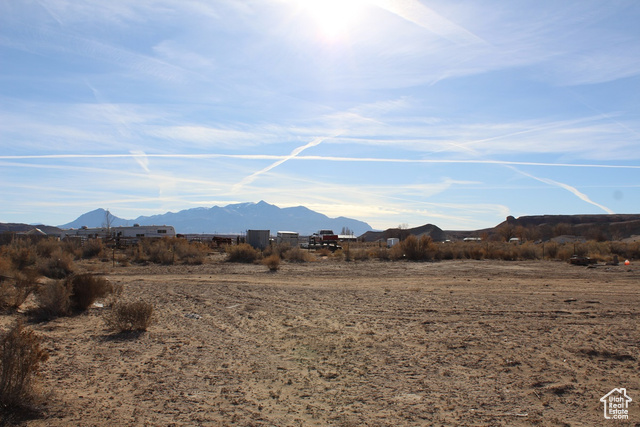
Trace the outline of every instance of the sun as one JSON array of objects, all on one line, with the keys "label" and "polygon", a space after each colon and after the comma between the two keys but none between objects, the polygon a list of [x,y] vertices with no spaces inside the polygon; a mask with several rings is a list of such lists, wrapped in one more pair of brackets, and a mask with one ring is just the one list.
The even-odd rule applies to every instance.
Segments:
[{"label": "sun", "polygon": [[315,24],[321,36],[328,41],[335,41],[344,38],[359,22],[364,12],[364,4],[365,0],[297,0],[296,2],[303,12],[310,17]]}]

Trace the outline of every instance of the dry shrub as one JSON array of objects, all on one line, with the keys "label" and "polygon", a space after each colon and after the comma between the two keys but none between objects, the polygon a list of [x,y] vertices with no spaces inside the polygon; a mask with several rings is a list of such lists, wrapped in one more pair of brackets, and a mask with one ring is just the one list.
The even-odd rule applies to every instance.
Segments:
[{"label": "dry shrub", "polygon": [[175,253],[182,263],[192,265],[199,265],[203,264],[205,259],[209,252],[209,248],[201,242],[192,242],[182,239],[175,239],[174,248]]},{"label": "dry shrub", "polygon": [[490,257],[493,252],[493,258],[498,259],[503,254],[497,254],[498,250],[496,245],[492,246],[486,249],[478,242],[463,242],[462,257],[466,259],[471,259],[480,260],[485,258],[485,255],[489,254],[488,257]]},{"label": "dry shrub", "polygon": [[9,248],[8,255],[15,269],[19,271],[24,269],[35,264],[37,259],[37,255],[34,249],[25,243],[17,243],[19,244],[14,244]]},{"label": "dry shrub", "polygon": [[390,255],[392,259],[400,259],[404,258],[413,261],[426,261],[434,259],[437,249],[430,236],[423,236],[419,239],[415,236],[411,235],[391,248]]},{"label": "dry shrub", "polygon": [[282,260],[284,257],[286,252],[292,249],[291,245],[288,243],[281,243],[273,244],[273,243],[266,247],[263,251],[263,256],[267,257],[274,254],[279,256]]},{"label": "dry shrub", "polygon": [[370,257],[376,258],[383,261],[387,261],[390,260],[390,252],[389,248],[385,247],[378,247],[373,249],[372,249],[370,253]]},{"label": "dry shrub", "polygon": [[[538,247],[534,244],[530,242],[526,242],[518,247],[519,259],[524,260],[534,260],[539,258],[538,253]],[[540,250],[540,256],[541,254],[541,248]]]},{"label": "dry shrub", "polygon": [[38,259],[37,267],[40,273],[44,276],[54,279],[62,279],[72,274],[75,268],[72,255],[59,249],[52,253],[51,258],[42,258]]},{"label": "dry shrub", "polygon": [[161,239],[144,239],[131,249],[131,259],[133,262],[142,263],[150,262],[167,265],[173,264],[177,261],[184,263],[184,264],[197,265],[203,264],[209,252],[209,248],[201,242],[190,242],[184,239],[176,238],[165,238]]},{"label": "dry shrub", "polygon": [[312,260],[312,256],[310,255],[308,251],[297,246],[291,248],[284,252],[283,257],[286,261],[291,262],[308,262]]},{"label": "dry shrub", "polygon": [[35,293],[38,306],[36,313],[39,317],[46,319],[62,316],[68,316],[71,312],[71,300],[72,290],[66,281],[55,281],[41,286]]},{"label": "dry shrub", "polygon": [[246,243],[242,243],[235,246],[231,246],[227,247],[227,262],[251,263],[255,262],[258,258],[258,251],[248,244]]},{"label": "dry shrub", "polygon": [[574,253],[573,245],[563,245],[563,247],[562,245],[558,251],[557,258],[558,259],[564,261],[568,261]]},{"label": "dry shrub", "polygon": [[167,265],[173,264],[175,260],[175,253],[173,250],[172,245],[168,244],[168,239],[141,239],[136,245],[131,247],[130,257],[132,262],[145,264],[150,262]]},{"label": "dry shrub", "polygon": [[353,260],[358,261],[365,261],[369,260],[370,256],[369,250],[365,248],[361,248],[357,249],[352,249],[348,252],[350,252],[350,256]]},{"label": "dry shrub", "polygon": [[153,305],[147,302],[141,301],[136,301],[132,302],[119,302],[114,305],[110,314],[105,319],[108,328],[119,332],[142,331],[146,331],[152,322],[153,316]]},{"label": "dry shrub", "polygon": [[0,249],[0,276],[7,277],[11,277],[13,271],[13,266],[11,261]]},{"label": "dry shrub", "polygon": [[436,254],[436,259],[441,260],[452,260],[456,258],[456,253],[455,248],[453,243],[445,243],[440,245]]},{"label": "dry shrub", "polygon": [[142,244],[146,251],[150,261],[157,264],[170,265],[174,263],[175,259],[175,253],[171,249],[171,248],[164,239],[159,240],[143,240]]},{"label": "dry shrub", "polygon": [[78,311],[85,311],[98,299],[104,298],[113,292],[113,289],[109,282],[103,277],[95,276],[91,274],[78,274],[67,279],[67,287],[71,289],[71,309]]},{"label": "dry shrub", "polygon": [[141,244],[136,244],[138,245],[131,246],[129,253],[130,261],[136,263],[142,264],[146,264],[149,260],[149,258],[143,248]]},{"label": "dry shrub", "polygon": [[0,406],[5,414],[31,408],[32,404],[37,403],[39,395],[35,386],[35,380],[39,372],[40,364],[48,360],[48,353],[40,347],[41,339],[31,331],[24,329],[21,323],[17,322],[13,328],[3,335],[0,341],[1,348],[0,363]]},{"label": "dry shrub", "polygon": [[276,254],[272,254],[262,260],[262,264],[263,264],[268,267],[270,271],[274,272],[279,270],[281,260],[280,257]]},{"label": "dry shrub", "polygon": [[332,253],[328,248],[324,247],[323,248],[316,250],[316,255],[320,256],[321,257],[327,257],[331,255]]},{"label": "dry shrub", "polygon": [[558,244],[554,242],[550,242],[552,243],[545,244],[544,248],[545,254],[545,256],[554,259],[557,257],[558,253]]},{"label": "dry shrub", "polygon": [[43,239],[36,243],[36,252],[39,257],[43,257],[47,258],[51,257],[54,252],[60,248],[60,244],[57,240],[49,239]]},{"label": "dry shrub", "polygon": [[103,243],[102,239],[90,239],[85,242],[82,248],[82,258],[88,259],[98,257],[103,253],[104,249]]},{"label": "dry shrub", "polygon": [[36,289],[39,276],[33,269],[27,269],[21,272],[14,272],[12,278],[0,278],[0,310],[5,311],[9,310],[10,311],[15,310],[21,306],[26,300]]},{"label": "dry shrub", "polygon": [[60,249],[65,253],[69,255],[73,259],[79,259],[82,257],[83,249],[82,239],[78,237],[67,237],[62,241],[60,245]]}]

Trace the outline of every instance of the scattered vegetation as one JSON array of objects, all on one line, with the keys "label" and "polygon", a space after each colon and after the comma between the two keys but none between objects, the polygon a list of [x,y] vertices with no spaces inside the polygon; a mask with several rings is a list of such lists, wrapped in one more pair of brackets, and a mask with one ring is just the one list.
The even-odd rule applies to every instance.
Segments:
[{"label": "scattered vegetation", "polygon": [[36,386],[35,381],[40,369],[40,365],[48,359],[48,354],[40,345],[41,339],[32,331],[25,329],[21,322],[17,322],[13,327],[0,338],[0,407],[3,413],[9,415],[18,412],[33,409],[33,405],[38,402],[40,395]]},{"label": "scattered vegetation", "polygon": [[146,331],[152,322],[153,316],[153,305],[147,302],[141,301],[136,301],[132,302],[119,302],[114,305],[111,312],[104,318],[108,328],[117,332]]},{"label": "scattered vegetation", "polygon": [[178,263],[195,265],[204,263],[209,250],[207,246],[200,242],[190,242],[184,239],[174,238],[165,238],[161,239],[144,239],[133,245],[127,250],[129,261],[136,263],[153,263],[166,265],[170,265]]}]

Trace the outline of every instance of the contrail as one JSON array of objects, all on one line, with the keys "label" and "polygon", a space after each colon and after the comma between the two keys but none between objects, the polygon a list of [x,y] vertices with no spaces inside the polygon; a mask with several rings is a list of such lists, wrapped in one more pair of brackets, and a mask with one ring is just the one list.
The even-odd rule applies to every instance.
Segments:
[{"label": "contrail", "polygon": [[570,192],[582,200],[599,208],[603,210],[609,214],[615,214],[615,212],[605,206],[593,201],[585,194],[581,192],[573,186],[556,181],[546,178],[540,178],[519,170],[513,167],[507,166],[519,173],[528,177],[544,183],[562,188]]},{"label": "contrail", "polygon": [[[461,159],[417,159],[395,158],[351,157],[327,156],[304,156],[253,154],[226,154],[210,153],[188,154],[181,153],[169,154],[153,154],[145,153],[145,158],[190,159],[202,159],[221,158],[245,160],[276,160],[277,166],[284,161],[293,159],[300,160],[340,162],[389,163],[444,164],[475,164],[554,167],[583,168],[628,169],[640,169],[640,165],[583,164],[511,161],[497,160]],[[29,160],[52,159],[80,159],[133,158],[140,157],[142,152],[135,151],[125,154],[62,154],[40,155],[0,155],[0,160]],[[306,149],[310,145],[308,144],[293,151]],[[11,166],[20,166],[20,164],[11,164]]]},{"label": "contrail", "polygon": [[390,12],[431,32],[439,36],[458,44],[474,44],[478,43],[487,44],[484,40],[464,28],[445,18],[416,0],[370,0],[370,3]]},{"label": "contrail", "polygon": [[316,146],[323,142],[324,140],[335,137],[341,134],[343,131],[337,133],[329,136],[318,137],[307,144],[296,148],[288,155],[266,167],[246,177],[232,187],[232,191],[236,192],[246,185],[251,183],[259,176],[271,170],[289,160],[293,159],[306,149]]}]

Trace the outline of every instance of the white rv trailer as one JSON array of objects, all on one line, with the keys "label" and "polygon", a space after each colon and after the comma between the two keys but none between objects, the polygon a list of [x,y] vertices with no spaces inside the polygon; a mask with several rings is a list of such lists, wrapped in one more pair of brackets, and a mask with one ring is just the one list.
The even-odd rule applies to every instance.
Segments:
[{"label": "white rv trailer", "polygon": [[299,242],[299,232],[283,231],[278,231],[277,233],[276,242],[279,244],[288,244],[292,247],[297,247]]},{"label": "white rv trailer", "polygon": [[96,238],[117,238],[130,239],[149,238],[176,237],[175,227],[163,225],[159,226],[154,225],[146,226],[141,226],[137,224],[131,227],[127,226],[120,226],[108,228],[105,227],[97,228],[82,227],[78,229],[71,229],[63,230],[60,236],[61,240],[67,237],[79,237],[83,239]]}]

